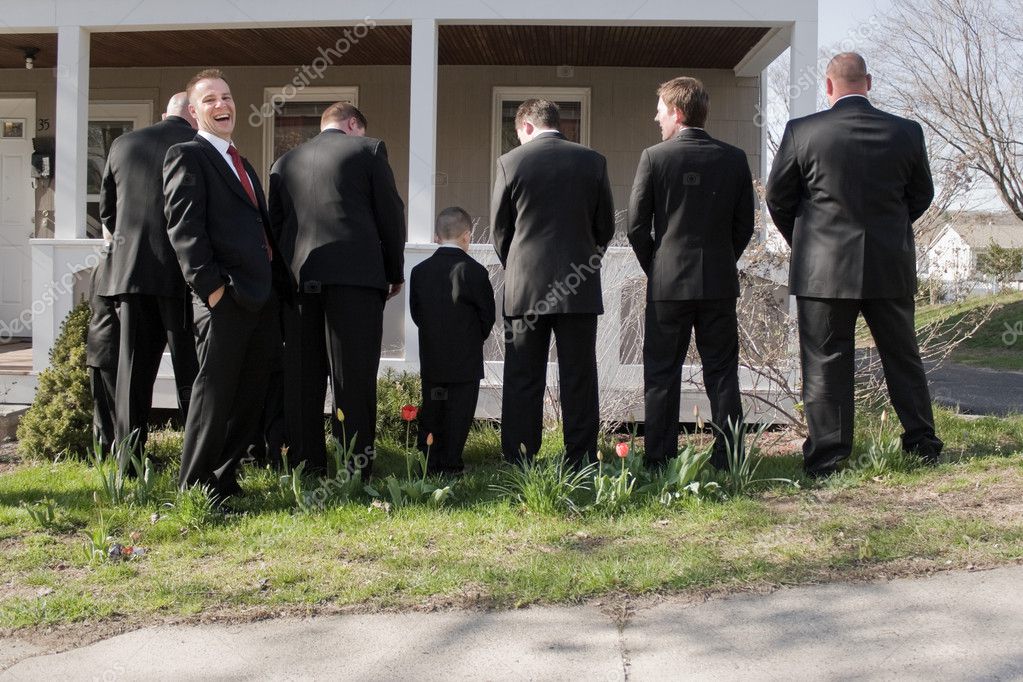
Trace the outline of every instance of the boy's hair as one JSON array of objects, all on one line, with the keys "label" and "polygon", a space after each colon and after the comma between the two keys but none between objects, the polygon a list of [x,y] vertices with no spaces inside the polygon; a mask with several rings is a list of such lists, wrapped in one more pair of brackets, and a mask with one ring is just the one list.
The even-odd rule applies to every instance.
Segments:
[{"label": "boy's hair", "polygon": [[190,101],[195,86],[202,80],[215,80],[217,79],[224,80],[224,75],[223,71],[217,68],[206,68],[195,74],[187,83],[185,90]]},{"label": "boy's hair", "polygon": [[448,241],[453,241],[472,229],[472,221],[470,215],[462,208],[458,206],[454,206],[443,209],[439,214],[436,223],[435,233],[441,240]]}]

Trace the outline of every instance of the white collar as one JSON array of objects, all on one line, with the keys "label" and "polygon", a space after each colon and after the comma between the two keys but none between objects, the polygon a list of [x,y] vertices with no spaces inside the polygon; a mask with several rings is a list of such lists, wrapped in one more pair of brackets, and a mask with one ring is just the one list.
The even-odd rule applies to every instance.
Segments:
[{"label": "white collar", "polygon": [[201,136],[213,145],[222,155],[226,155],[230,147],[232,146],[232,142],[223,139],[210,132],[203,130],[198,130],[197,134]]},{"label": "white collar", "polygon": [[462,247],[456,243],[450,242],[443,242],[438,245],[438,249],[441,248],[450,248],[457,249],[462,251]]},{"label": "white collar", "polygon": [[868,97],[865,95],[857,93],[852,93],[854,94],[849,94],[839,98],[835,101],[836,105],[839,101],[854,97],[859,97],[865,99],[869,101]]}]

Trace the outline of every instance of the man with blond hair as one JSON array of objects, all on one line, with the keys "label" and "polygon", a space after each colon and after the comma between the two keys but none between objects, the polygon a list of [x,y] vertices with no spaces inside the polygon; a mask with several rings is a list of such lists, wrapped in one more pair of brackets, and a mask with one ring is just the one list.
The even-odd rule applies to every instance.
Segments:
[{"label": "man with blond hair", "polygon": [[853,443],[855,322],[862,313],[876,343],[893,406],[903,426],[902,447],[930,463],[936,463],[943,446],[935,431],[929,390],[915,335],[916,255],[912,225],[929,207],[934,192],[922,128],[918,123],[875,109],[867,98],[873,82],[861,55],[849,52],[836,55],[828,65],[825,86],[831,109],[788,122],[768,181],[767,204],[776,227],[792,248],[789,279],[790,293],[797,297],[804,403],[809,435],[804,444],[804,468],[811,477],[830,475],[850,455]]},{"label": "man with blond hair", "polygon": [[661,464],[677,454],[679,432],[681,373],[694,329],[713,421],[722,431],[716,439],[711,461],[716,468],[725,468],[730,422],[737,425],[743,416],[738,381],[739,348],[736,310],[739,282],[736,264],[753,235],[754,195],[750,169],[745,151],[712,138],[704,128],[709,108],[709,96],[701,81],[681,76],[659,86],[656,119],[663,141],[645,150],[641,156],[629,204],[629,240],[647,277],[644,348],[645,418],[644,430],[647,461]]},{"label": "man with blond hair", "polygon": [[199,125],[195,139],[168,149],[164,166],[164,196],[169,235],[183,274],[191,292],[199,367],[186,424],[179,484],[183,489],[197,484],[209,486],[220,499],[240,492],[235,471],[258,426],[267,389],[269,363],[280,345],[278,295],[290,296],[293,289],[290,273],[269,229],[270,222],[258,174],[231,143],[237,113],[230,88],[219,69],[206,69],[192,78],[188,85],[189,109]]}]

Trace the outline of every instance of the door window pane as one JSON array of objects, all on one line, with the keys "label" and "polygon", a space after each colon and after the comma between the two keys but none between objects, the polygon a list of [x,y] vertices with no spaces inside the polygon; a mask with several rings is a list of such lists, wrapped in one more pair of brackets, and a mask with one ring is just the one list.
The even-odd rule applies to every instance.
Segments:
[{"label": "door window pane", "polygon": [[102,235],[98,205],[102,178],[111,145],[117,137],[134,129],[134,122],[129,120],[119,120],[115,121],[92,121],[88,122],[87,175],[87,237],[97,238]]},{"label": "door window pane", "polygon": [[[518,108],[525,99],[503,99],[501,105],[502,110],[501,127],[501,141],[500,154],[506,153],[520,145],[515,128],[515,116]],[[580,101],[571,101],[555,100],[560,110],[561,131],[569,141],[581,143],[582,104]]]}]

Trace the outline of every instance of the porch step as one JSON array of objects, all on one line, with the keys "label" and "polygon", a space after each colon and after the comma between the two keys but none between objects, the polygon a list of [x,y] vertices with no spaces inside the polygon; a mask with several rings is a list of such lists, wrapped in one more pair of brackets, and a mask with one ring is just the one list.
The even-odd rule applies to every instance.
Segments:
[{"label": "porch step", "polygon": [[21,417],[27,412],[29,405],[19,404],[4,404],[0,406],[0,442],[6,442],[15,438],[16,430]]}]

